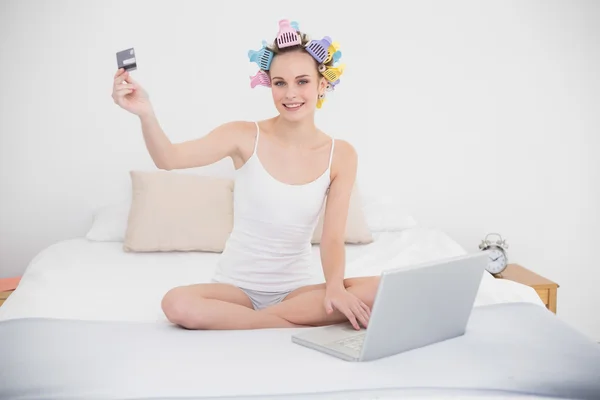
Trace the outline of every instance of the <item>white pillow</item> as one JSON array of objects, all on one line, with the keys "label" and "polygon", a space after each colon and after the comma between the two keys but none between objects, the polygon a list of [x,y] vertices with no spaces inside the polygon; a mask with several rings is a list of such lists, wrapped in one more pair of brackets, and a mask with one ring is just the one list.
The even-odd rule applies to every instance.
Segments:
[{"label": "white pillow", "polygon": [[131,199],[106,206],[100,209],[95,213],[92,225],[86,236],[87,240],[102,242],[124,242],[126,230],[127,230],[128,217],[131,205]]}]

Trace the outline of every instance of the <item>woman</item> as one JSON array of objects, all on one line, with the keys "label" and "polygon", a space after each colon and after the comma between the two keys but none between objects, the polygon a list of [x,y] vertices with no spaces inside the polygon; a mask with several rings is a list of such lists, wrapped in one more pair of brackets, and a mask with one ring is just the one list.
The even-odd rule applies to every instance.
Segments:
[{"label": "woman", "polygon": [[[280,21],[280,33],[267,52],[271,56],[267,63],[263,48],[260,73],[262,85],[270,87],[278,116],[258,122],[235,121],[223,124],[199,139],[172,144],[160,127],[146,92],[127,72],[119,70],[114,77],[113,98],[116,104],[139,117],[147,149],[158,168],[168,170],[206,166],[227,157],[232,159],[235,169],[234,226],[219,262],[213,282],[173,288],[163,297],[162,308],[169,321],[187,329],[246,329],[317,326],[350,321],[356,330],[367,326],[378,283],[378,277],[344,279],[345,263],[344,237],[351,193],[357,173],[357,154],[351,144],[342,140],[334,140],[315,126],[315,109],[321,106],[327,89],[331,89],[332,78],[324,76],[333,63],[330,53],[327,62],[307,50],[308,41],[305,35],[295,29],[290,32],[288,20]],[[321,261],[326,283],[307,286],[308,267],[311,262],[311,239],[323,205],[325,209],[321,248]]]}]

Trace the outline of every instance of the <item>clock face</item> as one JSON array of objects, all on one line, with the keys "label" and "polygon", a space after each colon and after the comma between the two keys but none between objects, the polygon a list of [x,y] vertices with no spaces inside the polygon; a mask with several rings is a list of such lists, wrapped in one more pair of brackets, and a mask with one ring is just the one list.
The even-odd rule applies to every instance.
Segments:
[{"label": "clock face", "polygon": [[496,248],[491,248],[489,251],[489,260],[488,265],[486,269],[491,273],[494,274],[502,272],[505,269],[507,262],[505,255],[502,251]]}]

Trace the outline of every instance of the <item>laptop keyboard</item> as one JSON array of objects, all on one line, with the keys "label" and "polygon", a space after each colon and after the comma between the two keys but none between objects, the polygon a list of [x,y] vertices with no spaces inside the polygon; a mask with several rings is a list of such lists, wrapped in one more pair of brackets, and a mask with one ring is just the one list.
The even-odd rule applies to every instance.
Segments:
[{"label": "laptop keyboard", "polygon": [[345,347],[355,350],[360,350],[362,347],[365,335],[361,334],[362,335],[357,335],[337,341],[336,343]]}]

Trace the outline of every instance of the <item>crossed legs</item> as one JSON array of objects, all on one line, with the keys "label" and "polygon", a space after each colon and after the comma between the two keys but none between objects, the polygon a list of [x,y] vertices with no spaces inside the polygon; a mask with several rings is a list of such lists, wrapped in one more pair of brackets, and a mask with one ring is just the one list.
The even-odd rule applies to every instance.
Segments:
[{"label": "crossed legs", "polygon": [[[249,329],[284,328],[306,326],[320,326],[343,322],[348,319],[336,309],[332,314],[326,314],[324,306],[325,284],[304,286],[293,291],[281,303],[259,310],[254,310],[248,296],[240,289],[231,285],[216,283],[209,283],[178,287],[170,290],[162,299],[162,309],[169,321],[186,329],[224,330],[229,329]],[[366,277],[345,279],[344,284],[347,290],[355,295],[371,309],[379,281],[379,276]]]},{"label": "crossed legs", "polygon": [[233,329],[248,329],[271,328],[294,327],[294,325],[279,316],[260,313],[254,310],[251,302],[247,295],[240,289],[232,285],[217,283],[208,283],[177,287],[167,292],[162,301],[162,309],[169,321],[186,329],[224,330]]}]

